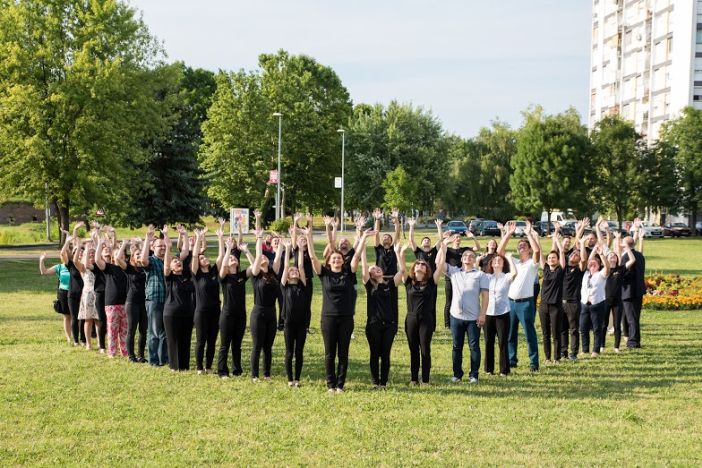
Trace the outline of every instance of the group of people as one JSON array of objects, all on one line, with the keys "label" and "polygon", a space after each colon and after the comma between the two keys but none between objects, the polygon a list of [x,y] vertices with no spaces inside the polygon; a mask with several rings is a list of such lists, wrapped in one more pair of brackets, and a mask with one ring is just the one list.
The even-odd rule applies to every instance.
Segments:
[{"label": "group of people", "polygon": [[[319,276],[322,300],[320,328],[324,344],[326,381],[329,392],[344,392],[357,298],[357,267],[367,297],[365,333],[370,351],[371,384],[382,389],[388,384],[391,352],[399,323],[399,288],[404,285],[407,307],[404,324],[410,355],[410,385],[429,384],[431,369],[431,344],[437,321],[437,285],[446,278],[444,325],[452,331],[453,382],[463,380],[463,351],[466,335],[470,354],[469,383],[477,383],[481,364],[480,332],[485,329],[485,373],[495,373],[495,347],[498,343],[499,375],[506,376],[518,363],[518,327],[524,328],[531,372],[538,372],[540,363],[535,321],[538,296],[545,362],[554,363],[564,358],[576,360],[580,351],[594,357],[604,350],[610,315],[614,325],[614,351],[618,353],[624,333],[629,348],[640,347],[639,323],[644,286],[643,234],[637,219],[634,237],[623,237],[600,218],[588,235],[589,219],[578,223],[575,238],[560,235],[560,226],[556,224],[550,252],[544,256],[536,232],[528,222],[515,256],[504,252],[515,231],[515,223],[506,223],[500,243],[490,239],[484,252],[470,232],[474,246],[461,248],[461,236],[442,231],[442,221],[436,220],[438,239],[434,244],[428,236],[415,244],[415,219],[409,218],[409,241],[402,244],[399,212],[390,212],[394,233],[381,233],[382,211],[374,210],[374,228],[363,230],[367,219],[358,217],[354,241],[339,237],[336,220],[325,216],[326,245],[320,262],[314,247],[311,215],[306,215],[307,227],[298,226],[304,216],[295,214],[288,238],[263,232],[260,212],[255,211],[255,252],[242,242],[241,223],[236,237],[224,235],[224,219],[216,233],[218,248],[214,263],[206,256],[206,228],[191,235],[179,224],[173,237],[165,225],[157,236],[153,226],[148,227],[145,238],[118,241],[113,228],[92,225],[87,240],[77,234],[85,225],[79,221],[67,236],[60,253],[61,263],[46,269],[44,253],[39,260],[41,274],[58,276],[57,310],[64,314],[64,329],[67,341],[91,349],[95,335],[100,352],[112,357],[121,354],[133,362],[148,362],[154,366],[168,365],[172,371],[189,370],[193,326],[196,332],[195,361],[198,373],[216,372],[222,378],[230,377],[229,352],[234,376],[243,375],[241,351],[247,323],[246,282],[251,281],[254,301],[249,320],[252,344],[249,368],[253,382],[261,379],[260,358],[263,353],[263,380],[271,380],[272,348],[278,330],[282,330],[285,342],[285,370],[289,386],[299,386],[312,313],[313,275]],[[374,244],[375,264],[370,264],[365,250],[370,239]],[[406,268],[406,250],[411,250],[415,260]],[[241,267],[241,254],[247,257],[249,267]],[[178,253],[172,255],[174,239]],[[539,283],[538,267],[544,271]],[[639,250],[633,249],[638,236]]]}]

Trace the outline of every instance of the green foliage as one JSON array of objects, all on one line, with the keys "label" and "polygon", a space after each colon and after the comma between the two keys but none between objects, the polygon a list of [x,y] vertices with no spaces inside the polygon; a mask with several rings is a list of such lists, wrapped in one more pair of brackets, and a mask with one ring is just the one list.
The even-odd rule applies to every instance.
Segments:
[{"label": "green foliage", "polygon": [[280,234],[287,235],[288,232],[291,226],[291,221],[287,218],[280,218],[280,219],[272,221],[269,226],[269,230]]},{"label": "green foliage", "polygon": [[402,212],[408,212],[413,208],[412,201],[417,199],[417,190],[418,186],[416,180],[410,177],[402,166],[398,166],[393,170],[387,173],[385,178],[382,182],[382,187],[384,191],[384,198],[383,207],[387,209],[397,208]]}]

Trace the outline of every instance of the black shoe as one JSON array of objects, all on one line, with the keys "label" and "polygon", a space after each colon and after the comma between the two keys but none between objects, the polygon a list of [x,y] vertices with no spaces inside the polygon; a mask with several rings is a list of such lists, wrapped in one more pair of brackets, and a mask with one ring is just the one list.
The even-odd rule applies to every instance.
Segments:
[{"label": "black shoe", "polygon": [[140,363],[145,363],[148,361],[142,356],[141,356],[137,358],[137,362]]},{"label": "black shoe", "polygon": [[511,368],[517,368],[518,366],[519,365],[515,362],[516,363],[511,363],[510,361],[509,366]]},{"label": "black shoe", "polygon": [[235,370],[231,373],[235,376],[241,376],[243,372],[242,370]]},{"label": "black shoe", "polygon": [[537,373],[539,372],[539,368],[537,367],[532,367],[534,366],[530,367],[530,372],[533,373]]},{"label": "black shoe", "polygon": [[138,359],[134,356],[129,356],[128,358],[129,362],[133,363],[137,363],[139,362]]}]

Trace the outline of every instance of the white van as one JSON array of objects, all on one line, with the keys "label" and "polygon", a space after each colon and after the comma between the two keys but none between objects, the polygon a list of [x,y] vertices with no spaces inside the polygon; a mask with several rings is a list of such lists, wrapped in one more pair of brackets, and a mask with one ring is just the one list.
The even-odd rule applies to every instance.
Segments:
[{"label": "white van", "polygon": [[[560,211],[552,211],[550,221],[555,222],[557,221],[563,224],[570,221],[577,221],[572,211],[566,211],[568,212]],[[541,221],[548,221],[548,213],[544,210],[541,215]]]}]

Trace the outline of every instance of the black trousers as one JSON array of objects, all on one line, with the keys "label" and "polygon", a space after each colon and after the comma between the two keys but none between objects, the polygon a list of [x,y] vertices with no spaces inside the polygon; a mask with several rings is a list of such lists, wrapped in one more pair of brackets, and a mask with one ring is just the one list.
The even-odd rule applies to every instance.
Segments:
[{"label": "black trousers", "polygon": [[642,306],[642,297],[623,300],[623,308],[625,319],[628,324],[628,335],[627,348],[638,348],[641,346],[640,327],[640,317]]},{"label": "black trousers", "polygon": [[551,360],[552,356],[554,360],[560,360],[561,356],[561,327],[563,320],[562,316],[563,312],[560,304],[549,304],[541,302],[539,306],[539,315],[541,324],[543,339],[543,348],[546,360]]},{"label": "black trousers", "polygon": [[259,378],[259,364],[261,351],[263,351],[264,357],[264,376],[269,378],[271,374],[272,354],[272,348],[277,330],[276,321],[276,314],[275,307],[268,307],[254,306],[251,316],[251,322],[250,324],[253,344],[251,356],[251,374],[252,378]]},{"label": "black trousers", "polygon": [[227,365],[228,354],[231,346],[233,374],[237,376],[243,373],[241,362],[241,347],[246,327],[246,315],[245,311],[236,312],[232,313],[224,311],[220,314],[219,324],[220,336],[220,346],[218,356],[218,374],[221,376],[229,376],[229,369]]},{"label": "black trousers", "polygon": [[98,328],[98,344],[100,349],[106,349],[107,318],[105,308],[105,295],[104,291],[100,292],[96,291],[95,293],[96,297],[96,303],[95,303],[99,318],[100,324]]},{"label": "black trousers", "polygon": [[169,367],[173,370],[189,370],[190,362],[190,354],[193,324],[193,316],[174,316],[164,315],[163,319],[167,342],[169,361]]},{"label": "black trousers", "polygon": [[382,322],[367,323],[365,331],[370,350],[370,368],[372,383],[375,385],[387,385],[390,367],[391,348],[398,329],[397,323]]},{"label": "black trousers", "polygon": [[563,358],[568,351],[569,339],[570,336],[570,356],[577,356],[579,350],[580,344],[579,326],[580,320],[580,302],[567,302],[563,301],[563,313],[561,316],[561,348],[562,356]]},{"label": "black trousers", "polygon": [[509,312],[501,315],[495,316],[486,315],[485,326],[485,344],[486,348],[485,355],[485,373],[494,373],[495,353],[495,338],[497,335],[499,346],[499,361],[500,373],[506,375],[510,373],[508,350],[508,335],[510,323],[510,317]]},{"label": "black trousers", "polygon": [[430,378],[431,362],[431,343],[433,332],[435,328],[435,320],[430,317],[419,317],[415,315],[407,315],[405,322],[405,330],[407,337],[410,354],[410,361],[411,381],[419,382],[420,355],[421,357],[422,382],[428,383]]},{"label": "black trousers", "polygon": [[214,358],[216,342],[219,329],[220,310],[217,308],[213,310],[196,310],[194,316],[194,324],[196,332],[196,344],[195,349],[197,370],[203,370],[203,359],[205,362],[205,369],[211,370]]},{"label": "black trousers", "polygon": [[138,357],[144,358],[148,322],[145,301],[137,301],[135,302],[127,302],[125,306],[128,322],[127,347],[129,357],[135,358],[137,355],[134,348],[135,344],[135,338],[137,327],[139,331],[138,352]]},{"label": "black trousers", "polygon": [[71,315],[71,326],[74,343],[79,343],[79,341],[85,343],[86,341],[83,323],[84,321],[78,319],[79,310],[80,306],[80,295],[75,297],[70,295],[67,299],[68,309]]},{"label": "black trousers", "polygon": [[[303,364],[303,355],[307,332],[307,325],[303,322],[295,322],[285,321],[284,328],[285,352],[285,367],[288,381],[299,381]],[[293,355],[295,360],[294,373],[293,375]]]},{"label": "black trousers", "polygon": [[[320,325],[325,351],[325,364],[327,387],[332,389],[337,388],[343,389],[346,378],[348,366],[348,359],[351,337],[354,327],[354,321],[353,316],[323,316]],[[338,367],[335,366],[337,353],[338,355]]]},{"label": "black trousers", "polygon": [[602,330],[601,341],[602,347],[606,347],[606,339],[610,315],[613,317],[614,337],[614,348],[618,348],[620,347],[622,332],[621,325],[623,314],[622,302],[620,298],[608,298],[606,303],[605,314],[602,320]]},{"label": "black trousers", "polygon": [[452,286],[451,281],[445,281],[445,295],[444,318],[444,327],[448,329],[450,326],[450,308],[452,300]]}]

